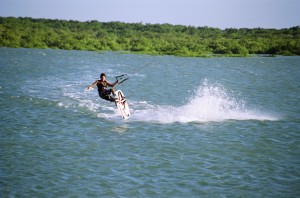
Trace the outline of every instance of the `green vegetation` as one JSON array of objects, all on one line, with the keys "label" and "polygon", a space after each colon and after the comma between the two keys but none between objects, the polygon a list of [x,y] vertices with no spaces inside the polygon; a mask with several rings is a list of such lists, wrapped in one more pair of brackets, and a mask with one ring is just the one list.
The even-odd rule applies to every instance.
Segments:
[{"label": "green vegetation", "polygon": [[237,29],[232,28],[223,30],[217,28],[184,26],[180,25],[160,24],[127,23],[117,22],[109,22],[107,23],[95,21],[82,22],[74,21],[24,18],[0,17],[0,47],[27,48],[50,48],[71,50],[112,51],[127,51],[147,54],[204,57],[208,56],[247,56],[253,54],[294,55],[300,55],[300,30],[299,26],[286,29],[264,29],[260,28],[248,29],[247,28]]}]

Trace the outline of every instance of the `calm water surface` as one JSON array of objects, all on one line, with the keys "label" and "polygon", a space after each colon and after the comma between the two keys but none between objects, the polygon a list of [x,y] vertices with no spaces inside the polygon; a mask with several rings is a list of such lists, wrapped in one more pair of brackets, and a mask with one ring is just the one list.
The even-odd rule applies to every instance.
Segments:
[{"label": "calm water surface", "polygon": [[[1,109],[0,156],[0,197],[300,197],[300,57],[213,58],[184,58],[168,56],[154,56],[112,53],[101,54],[94,52],[0,48],[0,105]],[[114,105],[99,98],[96,89],[86,92],[86,87],[98,79],[101,72],[106,72],[109,81],[114,81],[114,76],[126,73],[130,79],[116,87],[123,91],[129,101],[132,117],[123,122]]]}]

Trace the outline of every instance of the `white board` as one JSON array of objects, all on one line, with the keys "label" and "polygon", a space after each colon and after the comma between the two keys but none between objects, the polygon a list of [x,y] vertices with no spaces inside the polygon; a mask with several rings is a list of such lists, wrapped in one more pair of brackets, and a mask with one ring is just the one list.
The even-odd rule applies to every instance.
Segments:
[{"label": "white board", "polygon": [[120,113],[120,114],[124,120],[128,119],[130,116],[130,112],[129,108],[128,103],[124,95],[121,90],[116,90],[118,91],[115,91],[116,100],[116,104],[118,109]]}]

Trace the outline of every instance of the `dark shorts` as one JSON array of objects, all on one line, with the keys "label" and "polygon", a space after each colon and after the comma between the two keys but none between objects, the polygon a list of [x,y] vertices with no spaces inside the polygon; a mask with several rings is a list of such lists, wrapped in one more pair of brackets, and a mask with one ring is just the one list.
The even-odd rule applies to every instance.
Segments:
[{"label": "dark shorts", "polygon": [[107,100],[111,102],[114,102],[115,100],[113,96],[111,96],[112,90],[113,89],[107,89],[107,90],[100,92],[99,91],[99,96],[103,99]]}]

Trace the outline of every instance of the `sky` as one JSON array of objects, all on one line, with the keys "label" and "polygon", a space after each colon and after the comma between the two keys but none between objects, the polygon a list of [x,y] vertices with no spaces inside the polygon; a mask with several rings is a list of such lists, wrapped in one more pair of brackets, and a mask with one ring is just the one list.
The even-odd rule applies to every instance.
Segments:
[{"label": "sky", "polygon": [[129,23],[141,23],[160,24],[167,23],[175,25],[187,25],[199,27],[205,26],[223,29],[228,28],[277,28],[275,29],[287,28],[300,25],[300,0],[0,0],[0,16],[5,17],[13,16],[14,17],[24,17],[71,20],[84,21],[96,20],[102,22],[118,21]]}]

